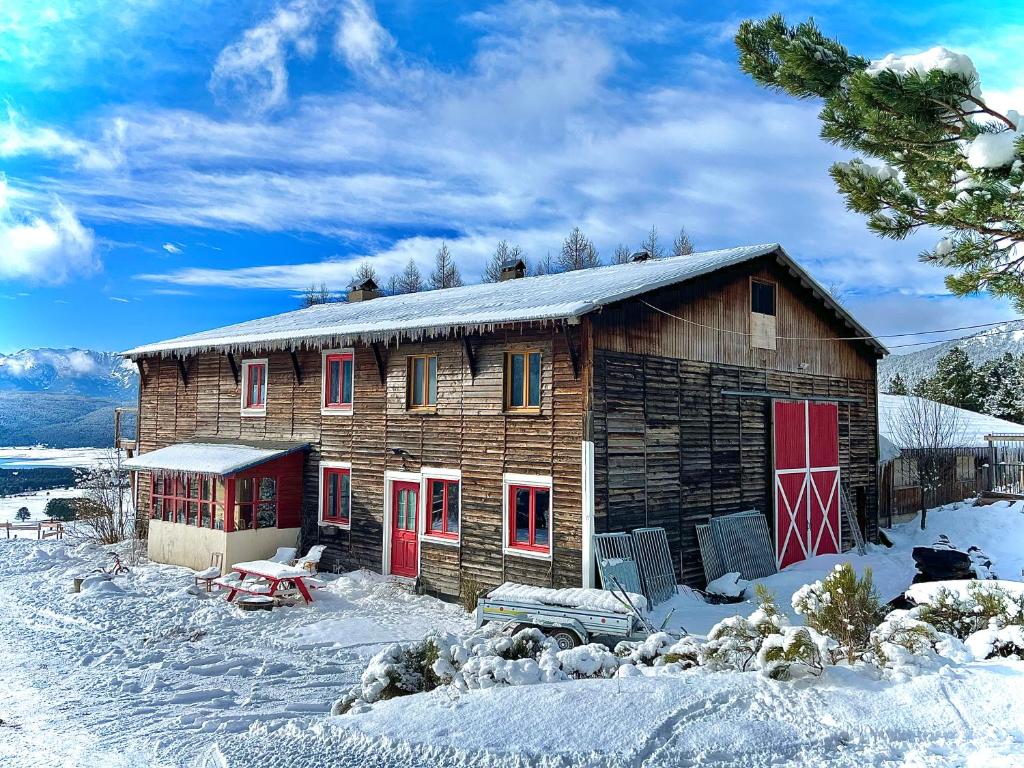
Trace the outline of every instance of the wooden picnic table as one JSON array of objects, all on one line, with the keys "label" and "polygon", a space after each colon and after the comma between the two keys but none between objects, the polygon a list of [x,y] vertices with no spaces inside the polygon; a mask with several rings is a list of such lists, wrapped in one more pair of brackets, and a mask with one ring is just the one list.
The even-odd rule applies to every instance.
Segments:
[{"label": "wooden picnic table", "polygon": [[304,581],[311,576],[307,570],[269,560],[259,560],[233,564],[231,571],[238,574],[238,578],[225,577],[215,580],[214,584],[229,590],[227,601],[232,602],[238,593],[281,599],[291,598],[298,594],[309,605],[313,600],[309,587]]}]

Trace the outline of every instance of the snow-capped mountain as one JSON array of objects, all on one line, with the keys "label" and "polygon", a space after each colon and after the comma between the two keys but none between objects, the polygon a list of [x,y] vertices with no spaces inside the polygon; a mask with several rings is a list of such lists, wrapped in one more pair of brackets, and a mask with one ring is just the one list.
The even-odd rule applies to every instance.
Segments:
[{"label": "snow-capped mountain", "polygon": [[891,355],[879,363],[879,386],[884,389],[898,371],[909,386],[934,373],[937,361],[955,347],[963,349],[975,365],[1000,357],[1006,352],[1024,354],[1024,319],[987,328],[967,338],[942,343],[903,355]]},{"label": "snow-capped mountain", "polygon": [[113,353],[90,350],[41,348],[21,350],[10,355],[0,355],[0,392],[44,392],[54,394],[71,394],[127,400],[133,400],[137,386],[137,371],[133,364]]}]

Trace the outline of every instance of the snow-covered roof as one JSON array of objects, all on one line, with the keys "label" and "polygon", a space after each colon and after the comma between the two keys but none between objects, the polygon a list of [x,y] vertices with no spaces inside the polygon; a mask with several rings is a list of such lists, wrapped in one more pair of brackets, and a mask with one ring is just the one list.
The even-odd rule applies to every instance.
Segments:
[{"label": "snow-covered roof", "polygon": [[[956,413],[957,425],[962,433],[962,447],[988,447],[985,437],[990,434],[1024,435],[1024,425],[1018,424],[988,415],[952,406],[944,406]],[[912,396],[880,394],[878,406],[880,434],[899,449],[905,448],[898,437],[899,427],[904,414],[918,398]]]},{"label": "snow-covered roof", "polygon": [[[774,253],[860,336],[871,336],[834,299],[785,253],[777,242],[548,275],[373,299],[354,303],[329,303],[136,347],[123,353],[130,357],[158,354],[194,354],[210,350],[241,351],[260,349],[289,349],[319,345],[342,346],[403,338],[421,338],[461,332],[486,331],[498,325],[560,321],[577,322],[579,318],[601,307]],[[885,349],[873,341],[880,351]]]},{"label": "snow-covered roof", "polygon": [[180,443],[139,455],[124,462],[124,466],[130,469],[153,469],[179,472],[230,475],[251,468],[297,451],[308,449],[308,443],[267,444],[259,446],[234,443],[215,443],[197,442],[193,443]]}]

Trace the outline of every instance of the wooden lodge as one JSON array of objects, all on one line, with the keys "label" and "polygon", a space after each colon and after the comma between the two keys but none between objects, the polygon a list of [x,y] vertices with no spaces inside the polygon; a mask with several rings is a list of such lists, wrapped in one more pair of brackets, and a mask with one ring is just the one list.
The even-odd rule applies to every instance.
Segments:
[{"label": "wooden lodge", "polygon": [[510,266],[508,281],[382,298],[371,285],[360,286],[348,302],[323,305],[131,349],[141,375],[138,456],[128,463],[138,472],[138,510],[150,517],[150,555],[159,560],[205,568],[213,551],[225,552],[225,562],[272,554],[276,546],[326,544],[321,568],[367,568],[418,582],[427,591],[449,598],[506,581],[558,587],[594,584],[591,533],[665,526],[681,580],[696,585],[704,579],[694,527],[712,516],[754,508],[767,514],[781,564],[846,547],[850,535],[839,513],[838,485],[846,486],[867,537],[876,537],[878,516],[876,364],[884,349],[777,245],[770,244],[530,278]]}]

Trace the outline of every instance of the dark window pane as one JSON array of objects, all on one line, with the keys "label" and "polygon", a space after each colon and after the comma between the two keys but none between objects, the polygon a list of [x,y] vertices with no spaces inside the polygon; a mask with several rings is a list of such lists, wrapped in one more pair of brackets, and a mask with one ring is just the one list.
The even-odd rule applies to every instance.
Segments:
[{"label": "dark window pane", "polygon": [[400,490],[398,495],[397,510],[397,527],[400,531],[405,529],[405,518],[406,510],[407,490]]},{"label": "dark window pane", "polygon": [[428,384],[427,403],[431,405],[436,405],[437,395],[437,357],[429,357]]},{"label": "dark window pane", "polygon": [[328,375],[328,404],[341,404],[341,388],[342,384],[341,367],[341,361],[338,359],[332,359],[329,364]]},{"label": "dark window pane", "polygon": [[220,505],[214,505],[214,512],[213,527],[217,530],[224,530],[224,508]]},{"label": "dark window pane", "polygon": [[193,476],[189,478],[188,485],[188,497],[194,499],[199,498],[199,492],[200,482],[198,476]]},{"label": "dark window pane", "polygon": [[153,499],[152,512],[152,516],[158,519],[161,519],[163,514],[163,499],[156,495]]},{"label": "dark window pane", "polygon": [[418,498],[418,493],[410,489],[407,499],[406,524],[406,530],[411,531],[416,531],[416,521],[417,517],[416,510]]},{"label": "dark window pane", "polygon": [[447,532],[454,534],[459,532],[459,515],[460,511],[459,504],[459,482],[453,482],[448,484],[447,528]]},{"label": "dark window pane", "polygon": [[530,489],[520,488],[515,490],[514,499],[514,507],[515,541],[529,544],[530,493]]},{"label": "dark window pane", "polygon": [[509,404],[513,407],[522,407],[525,405],[524,400],[524,362],[525,356],[521,354],[514,354],[509,356],[509,360],[511,369],[510,374],[510,381]]},{"label": "dark window pane", "polygon": [[186,523],[189,525],[194,525],[197,523],[199,502],[191,501],[187,505],[187,514]]},{"label": "dark window pane", "polygon": [[181,523],[185,523],[185,501],[176,498],[175,502],[175,518],[176,522]]},{"label": "dark window pane", "polygon": [[342,367],[342,402],[348,404],[352,404],[353,382],[353,360],[350,358],[345,358]]},{"label": "dark window pane", "polygon": [[240,504],[236,506],[236,511],[235,530],[248,530],[253,528],[253,504]]},{"label": "dark window pane", "polygon": [[257,509],[257,528],[274,528],[277,524],[277,518],[276,503],[272,502],[259,502]]},{"label": "dark window pane", "polygon": [[259,481],[259,499],[262,501],[276,501],[276,480],[273,478],[261,478]]},{"label": "dark window pane", "polygon": [[751,310],[754,312],[769,315],[776,315],[775,302],[775,286],[771,284],[757,281],[751,282]]},{"label": "dark window pane", "polygon": [[414,358],[413,363],[412,403],[414,406],[420,406],[424,404],[423,396],[424,390],[424,366],[425,360],[422,358]]},{"label": "dark window pane", "polygon": [[540,403],[540,379],[541,355],[538,353],[531,353],[529,357],[529,384],[528,403],[530,407],[539,407]]},{"label": "dark window pane", "polygon": [[211,505],[207,502],[201,503],[200,512],[200,518],[199,523],[200,527],[207,528],[211,528]]},{"label": "dark window pane", "polygon": [[429,530],[435,532],[444,532],[444,483],[435,481],[430,484],[431,491],[430,504],[430,509]]},{"label": "dark window pane", "polygon": [[535,520],[534,527],[535,531],[534,542],[537,545],[547,545],[549,541],[549,519],[550,491],[539,489],[535,491]]},{"label": "dark window pane", "polygon": [[324,512],[326,518],[337,518],[339,513],[338,496],[338,474],[333,472],[328,472],[328,484],[326,506]]}]

